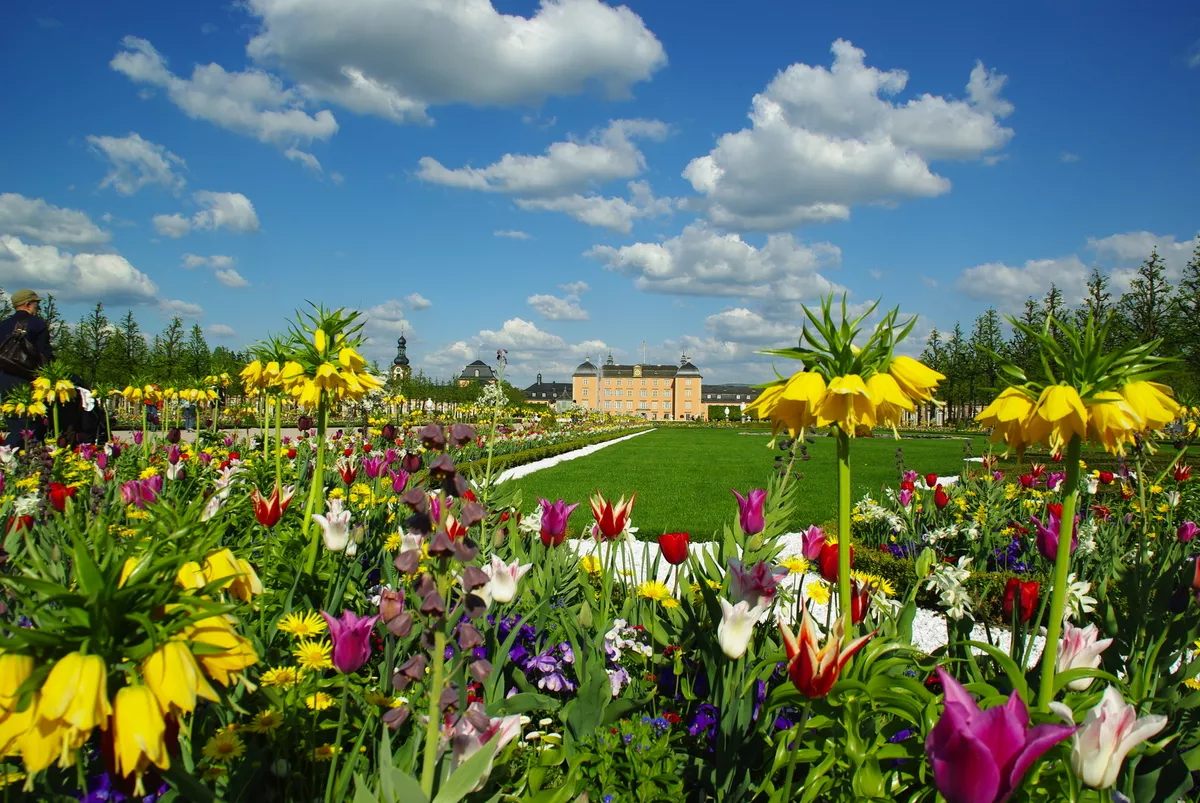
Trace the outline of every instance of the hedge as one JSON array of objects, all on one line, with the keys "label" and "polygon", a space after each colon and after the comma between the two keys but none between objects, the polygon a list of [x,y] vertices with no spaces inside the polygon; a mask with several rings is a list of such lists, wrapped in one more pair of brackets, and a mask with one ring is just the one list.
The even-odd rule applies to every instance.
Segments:
[{"label": "hedge", "polygon": [[[518,452],[494,456],[491,463],[493,472],[497,472],[556,456],[584,447],[613,440],[646,429],[639,427],[619,431],[535,447]],[[487,469],[487,456],[476,460],[462,463],[457,466],[458,471],[465,474],[475,471],[482,472]]]}]

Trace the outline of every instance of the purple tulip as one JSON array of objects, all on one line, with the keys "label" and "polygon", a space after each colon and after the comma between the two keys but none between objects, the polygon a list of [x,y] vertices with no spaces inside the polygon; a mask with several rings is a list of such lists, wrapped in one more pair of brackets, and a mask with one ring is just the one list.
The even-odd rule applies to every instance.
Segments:
[{"label": "purple tulip", "polygon": [[1184,521],[1177,529],[1177,540],[1182,543],[1190,542],[1196,535],[1200,531],[1200,527],[1194,521]]},{"label": "purple tulip", "polygon": [[394,494],[400,494],[405,491],[410,474],[404,470],[396,471],[389,468],[387,470],[392,480],[392,489]]},{"label": "purple tulip", "polygon": [[140,431],[135,431],[133,434],[133,439],[135,444],[140,445],[143,443],[144,434]]},{"label": "purple tulip", "polygon": [[234,443],[234,438],[229,436],[225,436],[223,440],[224,444],[227,449],[232,447]]},{"label": "purple tulip", "polygon": [[1068,725],[1044,724],[1029,728],[1029,714],[1025,703],[1014,690],[1005,704],[981,712],[973,697],[957,680],[939,667],[937,671],[944,690],[945,702],[943,715],[928,736],[926,746],[932,767],[936,787],[949,803],[1001,803],[1012,795],[1029,769],[1050,749],[1073,734],[1076,729]]},{"label": "purple tulip", "polygon": [[913,491],[907,488],[903,488],[898,495],[898,501],[901,507],[908,507],[913,498]]},{"label": "purple tulip", "polygon": [[385,463],[390,466],[390,465],[400,458],[400,453],[395,449],[390,447],[385,450],[384,455]]},{"label": "purple tulip", "polygon": [[109,459],[107,454],[101,451],[95,458],[96,467],[101,471],[104,471],[108,466]]},{"label": "purple tulip", "polygon": [[177,445],[172,445],[168,450],[168,462],[172,465],[177,465],[182,457],[182,449]]},{"label": "purple tulip", "polygon": [[739,509],[739,520],[742,531],[747,535],[755,535],[763,531],[765,525],[763,509],[766,498],[766,491],[759,489],[753,489],[744,497],[735,490],[731,489],[738,501]]},{"label": "purple tulip", "polygon": [[1047,475],[1046,486],[1048,491],[1054,491],[1057,487],[1066,477],[1065,473],[1052,472]]},{"label": "purple tulip", "polygon": [[764,561],[760,561],[747,570],[741,562],[731,558],[728,563],[733,578],[730,587],[730,595],[734,604],[746,600],[750,606],[766,606],[770,604],[776,592],[776,587],[781,577],[786,576],[788,572],[787,568],[780,567],[773,569]]},{"label": "purple tulip", "polygon": [[362,465],[366,476],[370,479],[377,479],[381,474],[385,462],[383,457],[379,456],[371,456],[363,458]]},{"label": "purple tulip", "polygon": [[919,477],[916,471],[911,469],[903,472],[902,481],[915,484]]},{"label": "purple tulip", "polygon": [[1000,470],[994,470],[992,473],[993,480],[997,482],[1001,481],[1004,477],[1004,472]]},{"label": "purple tulip", "polygon": [[[1056,561],[1058,552],[1059,532],[1061,525],[1060,518],[1052,512],[1048,515],[1045,526],[1037,517],[1030,516],[1031,520],[1036,526],[1037,530],[1036,544],[1039,551],[1043,557],[1050,561]],[[1075,515],[1070,550],[1073,555],[1079,545],[1078,530],[1079,517]]]},{"label": "purple tulip", "polygon": [[163,488],[164,480],[163,475],[156,475],[152,477],[141,481],[142,487],[142,495],[146,502],[153,502],[161,492]]},{"label": "purple tulip", "polygon": [[803,544],[803,554],[806,559],[811,560],[818,560],[826,542],[826,536],[822,529],[814,525],[810,525],[806,532],[802,534]]},{"label": "purple tulip", "polygon": [[359,617],[347,609],[339,620],[324,611],[320,612],[327,622],[332,642],[332,662],[339,672],[350,674],[362,667],[371,656],[370,636],[379,616]]},{"label": "purple tulip", "polygon": [[541,522],[541,530],[543,534],[543,540],[556,541],[565,535],[569,517],[574,510],[578,507],[578,503],[568,505],[564,500],[560,498],[552,502],[544,498],[538,498],[542,509]]},{"label": "purple tulip", "polygon": [[213,458],[211,454],[207,452],[201,452],[198,456],[202,464],[206,466],[210,464]]},{"label": "purple tulip", "polygon": [[139,480],[133,480],[123,483],[120,487],[120,491],[124,505],[135,504],[142,508]]}]

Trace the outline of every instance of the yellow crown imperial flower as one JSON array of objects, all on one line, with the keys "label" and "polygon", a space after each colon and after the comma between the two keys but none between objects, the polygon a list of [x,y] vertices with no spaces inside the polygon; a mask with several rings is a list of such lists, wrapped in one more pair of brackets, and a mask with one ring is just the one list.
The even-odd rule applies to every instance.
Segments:
[{"label": "yellow crown imperial flower", "polygon": [[58,721],[82,733],[89,733],[95,726],[107,727],[107,718],[113,712],[107,696],[107,664],[100,656],[71,652],[56,662],[42,686],[37,716],[39,720]]},{"label": "yellow crown imperial flower", "polygon": [[262,362],[256,359],[247,364],[239,374],[244,386],[248,389],[258,388],[262,384],[263,378],[263,367]]},{"label": "yellow crown imperial flower", "polygon": [[857,426],[874,427],[876,415],[867,387],[861,376],[854,374],[832,377],[815,411],[820,417],[838,425],[840,430],[853,438]]},{"label": "yellow crown imperial flower", "polygon": [[1034,400],[1025,393],[1013,386],[1002,391],[995,400],[976,415],[975,421],[986,427],[992,427],[991,441],[994,443],[1002,441],[1022,453],[1030,441],[1026,434],[1025,424],[1034,408]]},{"label": "yellow crown imperial flower", "polygon": [[1113,391],[1095,393],[1086,403],[1088,413],[1087,438],[1094,443],[1103,444],[1108,452],[1123,456],[1125,444],[1134,442],[1135,434],[1145,429],[1145,423],[1137,414],[1121,394]]},{"label": "yellow crown imperial flower", "polygon": [[195,657],[183,641],[173,640],[165,643],[143,661],[141,667],[142,675],[164,712],[173,711],[191,712],[195,709],[198,696],[216,703],[218,697],[205,677]]},{"label": "yellow crown imperial flower", "polygon": [[870,398],[875,408],[878,423],[896,429],[902,422],[903,413],[913,411],[914,407],[912,399],[903,392],[896,379],[889,373],[876,373],[868,378],[866,385]]},{"label": "yellow crown imperial flower", "polygon": [[249,641],[235,633],[229,624],[222,616],[208,617],[185,629],[184,634],[186,638],[215,650],[198,653],[196,657],[210,678],[226,686],[244,669],[257,663],[258,657]]},{"label": "yellow crown imperial flower", "polygon": [[318,327],[313,334],[314,343],[317,353],[321,355],[325,354],[328,345],[327,340],[327,336],[324,330]]},{"label": "yellow crown imperial flower", "polygon": [[170,761],[165,741],[165,722],[156,697],[148,686],[124,686],[116,693],[113,723],[113,744],[118,772],[122,775],[137,775],[135,794],[143,794],[141,775],[153,764],[161,769],[169,769]]},{"label": "yellow crown imperial flower", "polygon": [[339,362],[346,368],[354,372],[360,372],[366,367],[366,362],[353,348],[343,347],[339,352]]},{"label": "yellow crown imperial flower", "polygon": [[34,661],[32,656],[18,653],[2,653],[0,657],[0,712],[5,713],[11,712],[18,703],[17,692],[34,671]]},{"label": "yellow crown imperial flower", "polygon": [[1027,431],[1030,437],[1040,441],[1048,439],[1048,444],[1052,449],[1061,450],[1076,434],[1082,439],[1086,438],[1088,413],[1079,394],[1073,386],[1057,384],[1044,388],[1031,415]]},{"label": "yellow crown imperial flower", "polygon": [[1170,388],[1159,383],[1144,381],[1132,381],[1121,387],[1121,393],[1137,416],[1145,422],[1145,426],[1150,429],[1160,429],[1175,420],[1180,415],[1181,407],[1174,399]]},{"label": "yellow crown imperial flower", "polygon": [[932,369],[915,359],[901,355],[893,358],[887,371],[895,380],[902,391],[912,400],[931,401],[933,393],[940,382],[946,379],[945,375]]}]

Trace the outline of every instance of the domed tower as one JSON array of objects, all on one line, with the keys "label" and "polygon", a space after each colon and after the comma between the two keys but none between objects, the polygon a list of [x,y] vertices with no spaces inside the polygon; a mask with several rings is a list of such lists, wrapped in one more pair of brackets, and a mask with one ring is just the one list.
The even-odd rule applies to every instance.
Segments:
[{"label": "domed tower", "polygon": [[406,338],[402,333],[397,342],[397,354],[393,361],[391,371],[392,377],[400,379],[408,379],[411,373],[410,361],[406,353]]},{"label": "domed tower", "polygon": [[572,400],[579,406],[586,409],[599,409],[600,384],[598,368],[590,362],[590,358],[585,358],[584,362],[577,367],[572,376]]},{"label": "domed tower", "polygon": [[680,361],[680,366],[675,375],[675,417],[687,420],[701,420],[707,417],[702,402],[703,397],[702,376],[697,368],[684,353]]}]

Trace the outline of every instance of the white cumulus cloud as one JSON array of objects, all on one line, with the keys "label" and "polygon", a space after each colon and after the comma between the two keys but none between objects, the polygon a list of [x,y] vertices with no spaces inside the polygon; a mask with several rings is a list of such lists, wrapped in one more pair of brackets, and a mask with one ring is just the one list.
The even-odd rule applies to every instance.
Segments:
[{"label": "white cumulus cloud", "polygon": [[100,228],[82,211],[62,208],[49,204],[41,199],[32,199],[16,193],[0,193],[0,234],[8,234],[66,248],[85,248],[103,245],[110,240],[112,234]]},{"label": "white cumulus cloud", "polygon": [[745,229],[782,230],[806,223],[847,219],[852,205],[888,202],[906,198],[938,196],[950,190],[950,181],[930,170],[930,161],[981,159],[1007,144],[1014,132],[998,122],[1014,109],[999,96],[1006,79],[977,62],[968,79],[966,99],[951,99],[926,93],[902,103],[889,100],[907,87],[908,73],[897,69],[886,71],[866,66],[864,51],[839,38],[833,45],[834,62],[831,68],[796,63],[781,72],[752,100],[751,127],[721,136],[709,154],[690,161],[683,173],[701,197],[691,202],[718,225]]},{"label": "white cumulus cloud", "polygon": [[252,202],[242,193],[199,191],[193,194],[193,200],[203,208],[189,219],[179,213],[155,215],[152,221],[157,233],[174,238],[182,237],[194,230],[208,230],[225,229],[239,233],[253,233],[259,230],[260,224]]},{"label": "white cumulus cloud", "polygon": [[532,17],[500,12],[488,1],[432,3],[421,0],[248,0],[247,9],[261,19],[261,32],[248,44],[248,53],[258,62],[283,69],[312,96],[327,99],[357,113],[375,115],[397,122],[426,121],[430,105],[464,103],[481,106],[524,105],[549,97],[577,94],[594,84],[616,98],[627,95],[633,84],[647,79],[667,62],[663,47],[638,16],[624,5],[616,9],[597,0],[543,0]]},{"label": "white cumulus cloud", "polygon": [[572,321],[581,321],[590,319],[588,312],[581,307],[577,299],[569,299],[547,294],[534,294],[527,299],[527,303],[543,317],[549,320]]},{"label": "white cumulus cloud", "polygon": [[497,230],[493,232],[493,236],[511,239],[523,240],[527,240],[531,239],[531,235],[523,231],[515,230]]},{"label": "white cumulus cloud", "polygon": [[175,171],[186,168],[185,161],[162,146],[144,139],[134,131],[123,137],[91,136],[87,138],[94,151],[108,160],[111,168],[100,184],[101,188],[112,187],[121,195],[133,195],[144,186],[158,184],[172,191],[180,191],[185,184],[185,179]]},{"label": "white cumulus cloud", "polygon": [[320,110],[313,116],[304,111],[305,97],[295,89],[285,88],[278,78],[262,70],[253,69],[242,72],[228,72],[218,64],[196,65],[190,78],[179,77],[169,70],[165,58],[145,39],[127,35],[122,41],[122,48],[109,63],[111,67],[137,83],[165,90],[169,99],[189,117],[206,120],[230,131],[254,137],[260,141],[280,145],[330,139],[339,127],[330,110]]},{"label": "white cumulus cloud", "polygon": [[153,300],[159,290],[154,282],[119,254],[72,253],[51,245],[32,245],[13,235],[0,235],[0,284],[9,287],[29,287],[53,294],[63,301],[82,301],[91,303],[98,299],[114,302],[145,303]]},{"label": "white cumulus cloud", "polygon": [[206,333],[213,337],[220,338],[230,338],[236,336],[236,332],[232,327],[225,324],[215,323],[210,325],[205,329]]},{"label": "white cumulus cloud", "polygon": [[432,307],[432,302],[418,293],[413,293],[405,297],[405,301],[411,310],[423,310]]}]

